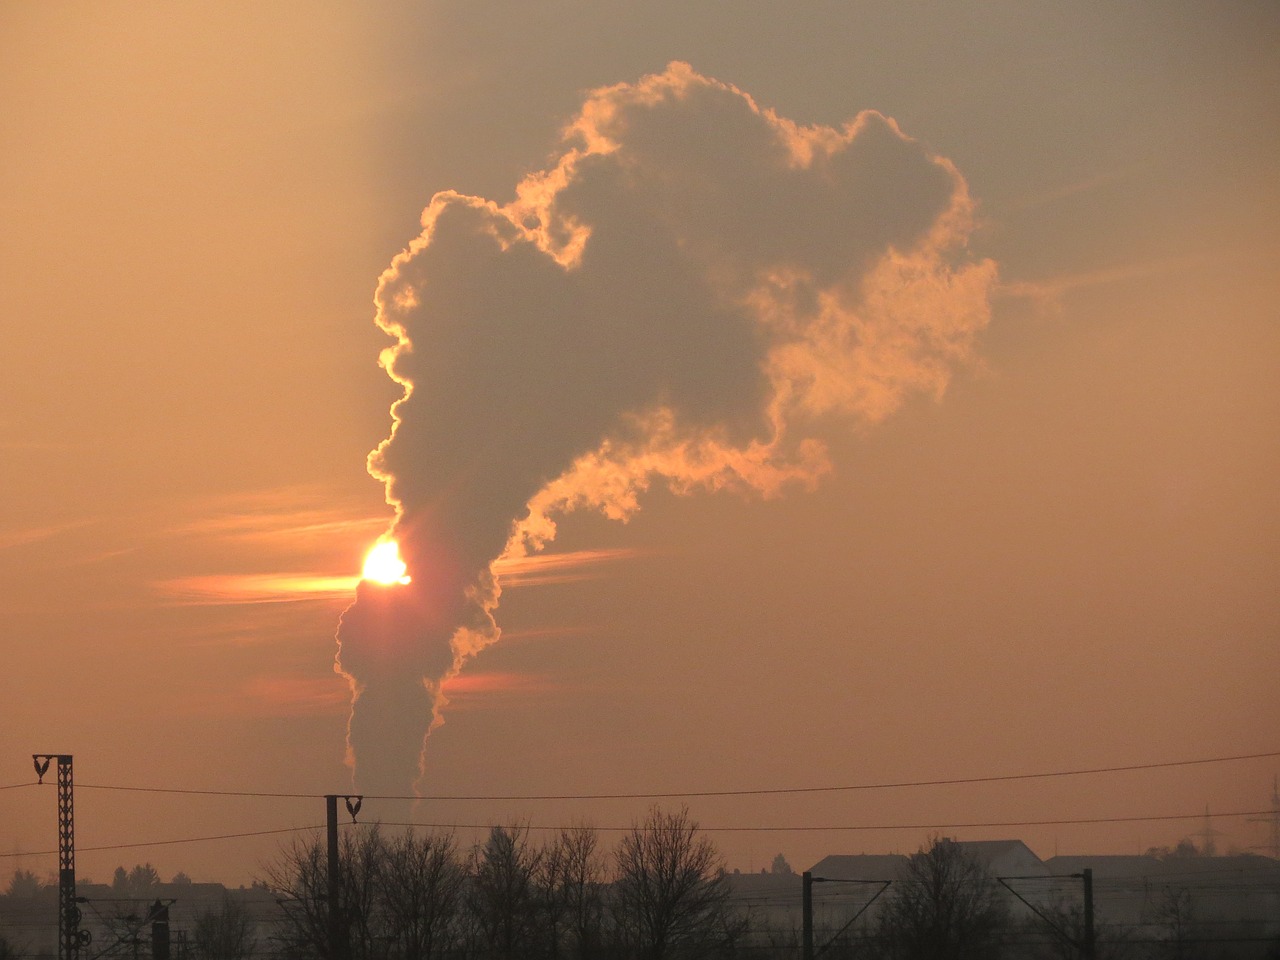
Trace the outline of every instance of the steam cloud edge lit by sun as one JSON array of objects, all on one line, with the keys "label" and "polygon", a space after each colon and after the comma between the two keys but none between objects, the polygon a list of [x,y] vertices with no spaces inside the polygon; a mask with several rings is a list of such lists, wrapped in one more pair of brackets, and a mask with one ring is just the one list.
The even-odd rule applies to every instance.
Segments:
[{"label": "steam cloud edge lit by sun", "polygon": [[398,542],[390,539],[382,539],[371,548],[366,555],[362,569],[361,579],[384,585],[407,584],[412,580],[407,574],[407,566],[400,556]]}]

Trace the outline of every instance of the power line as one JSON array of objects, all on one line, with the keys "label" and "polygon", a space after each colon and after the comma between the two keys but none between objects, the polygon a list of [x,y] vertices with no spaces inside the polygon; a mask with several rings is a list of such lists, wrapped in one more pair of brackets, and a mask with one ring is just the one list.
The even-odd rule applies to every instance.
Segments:
[{"label": "power line", "polygon": [[[1015,821],[956,823],[874,824],[811,826],[728,826],[724,827],[697,825],[698,831],[719,833],[730,832],[762,832],[766,833],[876,831],[950,829],[975,829],[1020,827],[1078,825],[1186,820],[1199,819],[1203,814],[1189,814]],[[434,829],[489,829],[513,824],[472,823],[382,822],[382,826],[403,827],[420,827]],[[515,824],[531,830],[572,830],[579,826]],[[600,826],[588,825],[589,829],[605,832],[628,832],[636,826]],[[1215,814],[1224,817],[1254,816],[1255,811]]]},{"label": "power line", "polygon": [[[779,833],[802,832],[908,831],[951,829],[978,829],[1190,820],[1200,818],[1202,813],[1137,816],[1041,820],[956,823],[872,824],[808,826],[698,826],[699,831],[710,833]],[[79,852],[90,852],[215,841],[309,831],[320,831],[322,824],[236,833],[80,847]],[[411,827],[438,830],[487,830],[513,825],[497,823],[453,823],[395,822],[380,821],[380,825],[387,827]],[[577,829],[584,825],[537,825],[527,823],[514,825],[524,829],[542,831],[561,831]],[[627,832],[635,828],[633,824],[625,826],[605,826],[585,825],[589,829],[606,833]],[[0,853],[0,859],[55,854],[56,849],[15,853]],[[1256,815],[1256,810],[1217,814],[1223,817],[1239,817]]]},{"label": "power line", "polygon": [[[1278,750],[1250,754],[1043,772],[940,779],[824,786],[688,791],[589,794],[461,795],[364,795],[366,800],[502,801],[625,800],[642,799],[681,799],[842,792],[981,784],[1142,771],[1280,757]],[[122,785],[78,783],[76,788],[164,794],[222,796],[286,799],[321,799],[325,794],[127,786]]]},{"label": "power line", "polygon": [[[103,845],[78,847],[78,853],[182,844],[191,843],[235,839],[323,829],[323,824],[310,826],[280,828],[256,831],[153,841],[144,841]],[[13,853],[0,853],[0,858],[13,858],[57,854],[57,849]]]},{"label": "power line", "polygon": [[[267,792],[188,788],[143,787],[122,785],[77,783],[76,788],[80,790],[96,790],[181,795],[218,796],[247,798],[298,799],[316,800],[324,798],[325,794],[286,792]],[[382,797],[378,799],[401,799],[401,798]],[[416,799],[409,797],[403,799]]]}]

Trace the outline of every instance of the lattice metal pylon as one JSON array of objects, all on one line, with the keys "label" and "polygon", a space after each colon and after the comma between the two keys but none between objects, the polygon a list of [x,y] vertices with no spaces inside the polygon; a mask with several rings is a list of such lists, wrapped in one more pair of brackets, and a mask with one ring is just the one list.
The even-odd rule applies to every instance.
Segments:
[{"label": "lattice metal pylon", "polygon": [[58,911],[59,933],[59,960],[76,960],[82,942],[79,927],[80,914],[76,894],[72,755],[32,755],[39,782],[42,782],[51,760],[56,760],[57,770],[59,849],[59,880]]},{"label": "lattice metal pylon", "polygon": [[1274,859],[1280,859],[1280,777],[1273,779],[1272,809],[1270,813],[1261,817],[1250,818],[1250,822],[1256,822],[1267,823],[1270,828],[1270,842],[1266,848]]}]

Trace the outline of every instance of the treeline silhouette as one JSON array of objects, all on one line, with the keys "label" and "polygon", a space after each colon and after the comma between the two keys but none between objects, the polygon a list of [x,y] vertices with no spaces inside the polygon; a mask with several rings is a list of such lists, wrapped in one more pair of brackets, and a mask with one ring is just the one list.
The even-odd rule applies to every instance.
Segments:
[{"label": "treeline silhouette", "polygon": [[[78,959],[156,956],[158,960],[702,960],[804,960],[799,907],[800,879],[779,855],[768,875],[729,875],[717,850],[683,809],[671,812],[655,807],[608,849],[590,825],[568,827],[536,844],[527,825],[494,826],[483,843],[464,851],[452,832],[423,833],[375,823],[346,829],[339,842],[339,898],[330,911],[328,848],[320,835],[298,835],[282,846],[249,890],[229,891],[217,884],[195,884],[182,873],[165,885],[149,864],[117,869],[96,915],[95,941]],[[857,915],[856,898],[817,919],[812,956],[830,960],[1064,960],[1092,956],[1100,960],[1280,960],[1280,931],[1275,924],[1230,925],[1204,914],[1186,889],[1168,890],[1139,928],[1098,921],[1092,950],[1087,948],[1080,902],[1040,903],[1038,916],[1018,908],[984,864],[957,842],[935,837],[907,860],[876,908]],[[192,903],[166,957],[155,953],[147,932],[166,898]],[[50,899],[56,891],[18,870],[3,901]],[[54,940],[34,949],[0,930],[0,960],[49,957]],[[744,897],[748,886],[764,895]]]},{"label": "treeline silhouette", "polygon": [[387,833],[378,825],[345,832],[340,843],[341,887],[338,928],[331,924],[327,894],[327,856],[320,843],[294,839],[265,870],[262,881],[280,901],[282,914],[277,933],[279,956],[291,958],[329,957],[339,952],[357,960],[427,960],[442,958],[498,958],[510,960],[611,958],[732,957],[746,929],[745,918],[730,903],[731,892],[721,857],[684,810],[669,813],[655,808],[608,852],[600,848],[597,832],[586,826],[568,828],[536,846],[522,826],[493,827],[486,842],[464,855],[452,834]]}]

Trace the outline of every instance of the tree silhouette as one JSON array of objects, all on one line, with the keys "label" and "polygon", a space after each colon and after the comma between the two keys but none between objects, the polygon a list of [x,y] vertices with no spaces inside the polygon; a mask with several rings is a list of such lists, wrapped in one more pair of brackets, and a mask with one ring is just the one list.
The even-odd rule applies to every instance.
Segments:
[{"label": "tree silhouette", "polygon": [[949,839],[936,839],[908,859],[902,877],[894,884],[893,893],[880,915],[878,932],[884,955],[889,960],[996,960],[1002,955],[1008,917],[998,886],[982,864]]},{"label": "tree silhouette", "polygon": [[284,945],[288,954],[294,956],[323,956],[327,954],[329,938],[327,906],[327,861],[326,854],[318,838],[309,840],[296,836],[281,848],[276,858],[264,867],[262,882],[274,894],[281,909],[277,937]]},{"label": "tree silhouette", "polygon": [[617,876],[614,886],[613,912],[620,935],[642,960],[663,960],[680,957],[711,957],[730,950],[742,932],[742,924],[728,906],[729,887],[719,854],[709,840],[699,835],[697,823],[689,819],[687,808],[668,814],[655,807],[623,837],[615,853]]},{"label": "tree silhouette", "polygon": [[570,956],[584,960],[599,954],[603,938],[603,867],[597,854],[598,839],[594,830],[585,826],[576,826],[561,831],[542,851],[538,874],[538,885],[542,901],[541,914],[548,955],[553,957]]},{"label": "tree silhouette", "polygon": [[113,873],[112,890],[124,897],[135,899],[147,899],[154,895],[155,888],[161,883],[160,875],[151,863],[135,865],[131,870],[119,865]]},{"label": "tree silhouette", "polygon": [[[527,826],[495,827],[468,862],[459,857],[453,835],[416,836],[412,831],[388,839],[377,824],[348,830],[339,843],[341,885],[340,914],[353,960],[596,960],[690,960],[728,955],[745,926],[729,903],[729,887],[717,852],[683,810],[670,815],[655,809],[624,837],[612,854],[618,876],[610,883],[595,831],[584,826],[565,829],[540,848],[529,843]],[[274,893],[280,908],[275,954],[291,960],[331,957],[326,852],[318,837],[288,841],[257,883]],[[212,960],[212,949],[237,960],[253,946],[236,938],[235,916],[203,917],[197,960]]]},{"label": "tree silhouette", "polygon": [[458,923],[465,872],[457,854],[453,836],[417,836],[411,831],[387,844],[385,861],[381,874],[388,938],[393,955],[409,960],[426,960],[443,955],[454,946],[459,936]]},{"label": "tree silhouette", "polygon": [[529,844],[526,828],[519,826],[493,828],[486,843],[473,856],[472,878],[467,897],[469,911],[481,940],[495,957],[507,960],[533,954],[538,904],[536,878],[542,855]]},{"label": "tree silhouette", "polygon": [[256,945],[252,922],[244,905],[225,895],[219,908],[208,908],[197,913],[193,932],[191,950],[196,960],[245,960],[253,955]]},{"label": "tree silhouette", "polygon": [[10,881],[7,892],[9,896],[16,898],[31,898],[37,896],[44,886],[34,873],[28,870],[18,869],[14,873]]}]

